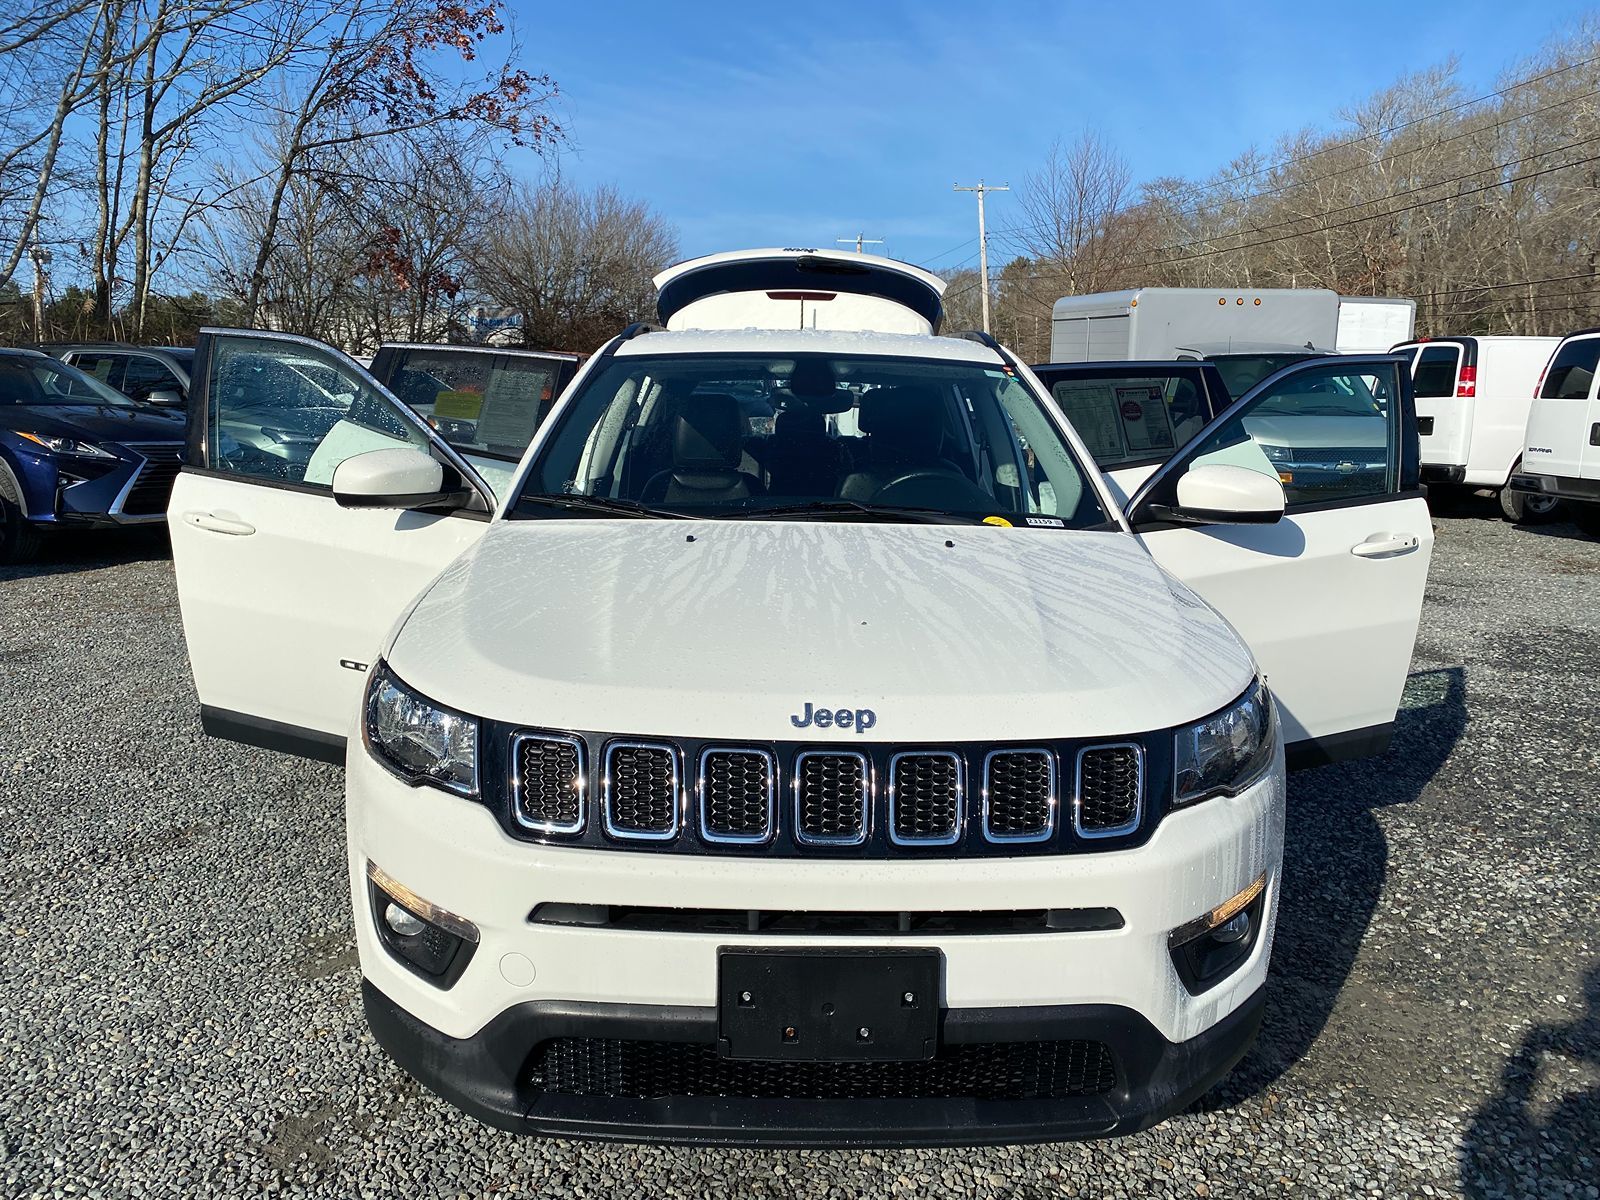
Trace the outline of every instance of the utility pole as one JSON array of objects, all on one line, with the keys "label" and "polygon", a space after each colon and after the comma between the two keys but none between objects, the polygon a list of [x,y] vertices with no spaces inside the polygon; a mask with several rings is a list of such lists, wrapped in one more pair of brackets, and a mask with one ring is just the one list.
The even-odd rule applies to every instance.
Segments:
[{"label": "utility pole", "polygon": [[980,178],[979,184],[970,186],[955,185],[953,191],[976,192],[977,198],[980,256],[982,331],[990,334],[990,300],[985,221],[985,195],[989,192],[1005,192],[1010,190],[1009,185],[988,185]]},{"label": "utility pole", "polygon": [[848,238],[836,238],[837,243],[848,245],[852,240],[855,244],[857,254],[863,253],[863,248],[865,244],[883,245],[883,239],[866,239],[863,234],[858,234],[854,239]]}]

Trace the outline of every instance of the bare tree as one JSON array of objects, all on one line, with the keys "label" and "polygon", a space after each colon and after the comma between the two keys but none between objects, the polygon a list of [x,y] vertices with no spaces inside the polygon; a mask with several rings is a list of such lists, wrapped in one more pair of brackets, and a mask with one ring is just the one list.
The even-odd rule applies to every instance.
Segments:
[{"label": "bare tree", "polygon": [[601,187],[588,194],[560,181],[537,188],[521,187],[496,220],[474,261],[478,289],[497,303],[521,313],[526,343],[544,349],[590,350],[630,322],[649,316],[654,308],[653,274],[677,258],[677,237],[669,225],[643,202],[624,199],[613,187]]}]

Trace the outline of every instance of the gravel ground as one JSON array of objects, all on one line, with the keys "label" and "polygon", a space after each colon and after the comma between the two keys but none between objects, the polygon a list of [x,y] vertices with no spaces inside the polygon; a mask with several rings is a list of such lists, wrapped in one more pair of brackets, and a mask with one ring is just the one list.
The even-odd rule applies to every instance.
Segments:
[{"label": "gravel ground", "polygon": [[1422,630],[1395,748],[1381,760],[1299,774],[1290,781],[1289,868],[1265,1032],[1243,1067],[1200,1106],[1143,1135],[1108,1143],[930,1152],[761,1152],[593,1145],[507,1137],[463,1117],[400,1075],[364,1032],[343,872],[340,771],[203,739],[198,729],[171,569],[159,541],[81,541],[31,568],[0,570],[0,925],[10,945],[0,968],[0,1196],[242,1194],[464,1196],[1136,1196],[1329,1195],[1600,1196],[1600,909],[1596,888],[1600,546],[1567,526],[1514,530],[1477,506],[1443,515]]}]

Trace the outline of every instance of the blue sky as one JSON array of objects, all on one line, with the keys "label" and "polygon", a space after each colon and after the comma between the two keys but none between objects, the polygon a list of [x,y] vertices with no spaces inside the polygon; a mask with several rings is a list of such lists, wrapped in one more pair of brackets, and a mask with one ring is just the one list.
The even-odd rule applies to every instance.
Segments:
[{"label": "blue sky", "polygon": [[[1054,138],[1097,129],[1127,156],[1137,177],[1205,175],[1253,144],[1268,148],[1279,134],[1307,125],[1334,127],[1338,111],[1410,71],[1459,57],[1459,77],[1472,96],[1495,90],[1502,73],[1596,5],[1558,0],[1519,5],[1502,0],[1339,0],[1335,3],[1036,3],[1026,0],[992,6],[943,0],[789,4],[734,2],[566,5],[511,0],[525,67],[550,73],[562,89],[557,109],[573,143],[559,162],[564,176],[583,185],[609,183],[650,203],[677,226],[685,255],[759,245],[827,245],[863,230],[894,256],[948,270],[976,256],[974,197],[950,191],[956,181],[1019,184]],[[1016,214],[1012,196],[990,198],[991,231]]]}]

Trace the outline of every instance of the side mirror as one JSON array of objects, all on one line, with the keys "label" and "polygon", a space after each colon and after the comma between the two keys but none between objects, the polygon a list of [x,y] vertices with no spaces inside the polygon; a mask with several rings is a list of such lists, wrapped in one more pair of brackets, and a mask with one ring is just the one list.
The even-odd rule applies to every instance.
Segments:
[{"label": "side mirror", "polygon": [[1283,517],[1286,500],[1284,490],[1278,479],[1246,467],[1221,464],[1194,465],[1177,480],[1176,505],[1160,513],[1164,518],[1192,524],[1276,523]]},{"label": "side mirror", "polygon": [[407,448],[373,450],[354,455],[339,463],[332,474],[332,489],[336,502],[343,507],[455,509],[465,506],[471,493],[464,490],[444,491],[444,466],[422,450]]},{"label": "side mirror", "polygon": [[183,407],[186,403],[185,398],[181,392],[173,389],[153,389],[143,397],[144,402],[160,406],[175,407]]}]

